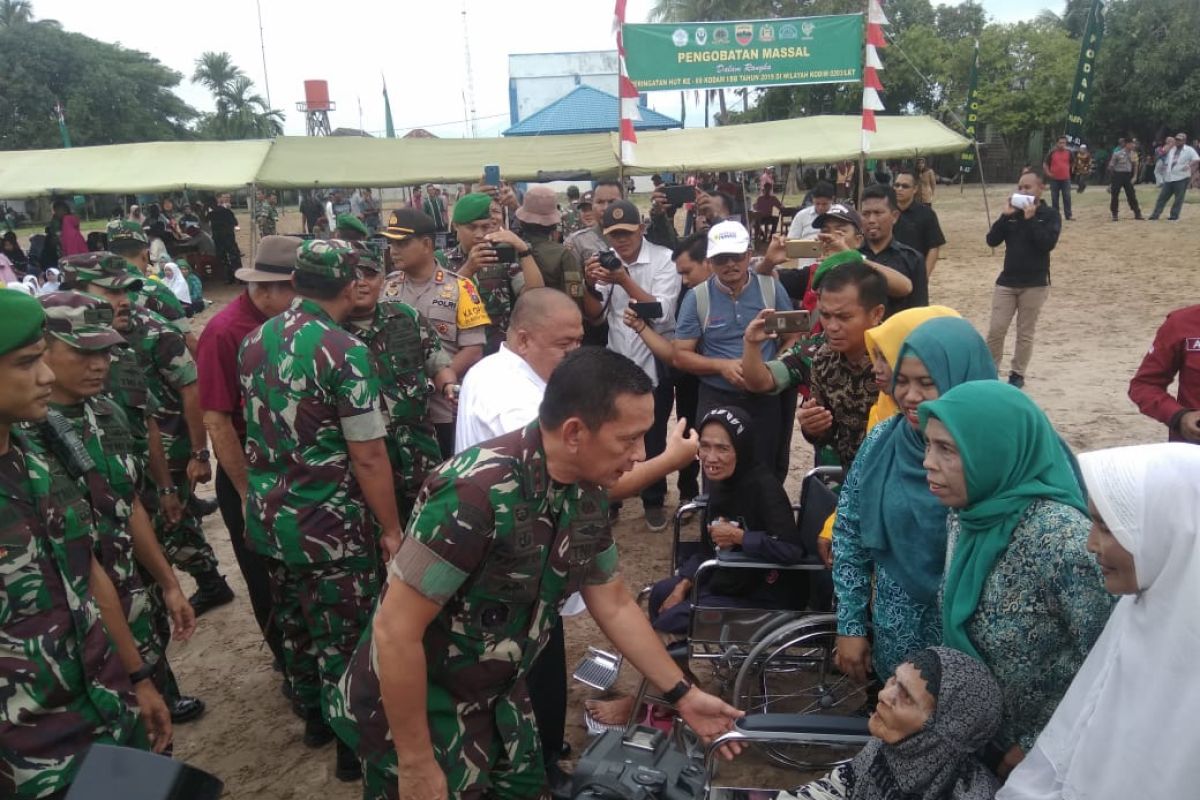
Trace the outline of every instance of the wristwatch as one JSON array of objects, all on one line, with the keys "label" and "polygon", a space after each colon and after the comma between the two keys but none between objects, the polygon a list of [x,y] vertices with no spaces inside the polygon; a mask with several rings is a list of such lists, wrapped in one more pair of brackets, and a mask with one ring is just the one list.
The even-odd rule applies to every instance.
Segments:
[{"label": "wristwatch", "polygon": [[135,685],[141,681],[151,677],[155,669],[155,665],[145,661],[142,666],[135,671],[129,674],[130,684]]},{"label": "wristwatch", "polygon": [[157,493],[159,497],[176,494],[179,492],[179,488],[175,486],[168,487],[161,487],[157,489]]},{"label": "wristwatch", "polygon": [[525,250],[517,252],[517,258],[524,258],[532,255],[532,248],[526,248]]},{"label": "wristwatch", "polygon": [[202,462],[208,462],[210,459],[210,451],[207,449],[199,449],[191,452],[191,459]]},{"label": "wristwatch", "polygon": [[668,703],[675,704],[684,697],[693,686],[687,679],[681,679],[672,689],[662,695],[663,699]]}]

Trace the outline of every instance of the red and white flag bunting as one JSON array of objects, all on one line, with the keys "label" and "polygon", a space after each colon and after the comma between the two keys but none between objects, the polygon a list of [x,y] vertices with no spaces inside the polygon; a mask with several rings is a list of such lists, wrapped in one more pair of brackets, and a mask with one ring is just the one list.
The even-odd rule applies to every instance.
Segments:
[{"label": "red and white flag bunting", "polygon": [[623,25],[625,21],[626,0],[615,0],[613,28],[616,36],[619,64],[619,129],[621,161],[628,164],[634,161],[634,146],[637,142],[634,121],[641,119],[639,108],[639,92],[627,76],[625,64],[625,50],[623,40]]},{"label": "red and white flag bunting", "polygon": [[877,50],[887,47],[882,27],[889,24],[882,7],[884,0],[869,0],[867,21],[865,58],[863,82],[862,121],[862,153],[870,153],[870,135],[877,131],[875,112],[885,109],[878,93],[883,89],[878,73],[884,69]]}]

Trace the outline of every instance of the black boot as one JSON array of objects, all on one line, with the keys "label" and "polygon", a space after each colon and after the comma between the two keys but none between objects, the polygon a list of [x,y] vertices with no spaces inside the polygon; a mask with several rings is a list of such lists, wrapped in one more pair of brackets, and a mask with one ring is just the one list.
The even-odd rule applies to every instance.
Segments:
[{"label": "black boot", "polygon": [[227,583],[224,577],[215,571],[197,577],[197,591],[188,599],[197,617],[212,609],[230,603],[234,598],[234,593]]},{"label": "black boot", "polygon": [[216,512],[219,507],[215,498],[206,499],[193,496],[192,501],[193,509],[200,518],[206,517]]},{"label": "black boot", "polygon": [[196,697],[186,696],[179,696],[168,703],[172,724],[180,724],[192,721],[203,715],[206,707],[204,702]]},{"label": "black boot", "polygon": [[340,782],[351,782],[361,780],[363,776],[361,765],[355,753],[340,739],[337,742],[337,756],[335,776]]},{"label": "black boot", "polygon": [[334,739],[334,732],[324,721],[319,709],[308,711],[303,742],[307,747],[316,748],[322,747]]}]

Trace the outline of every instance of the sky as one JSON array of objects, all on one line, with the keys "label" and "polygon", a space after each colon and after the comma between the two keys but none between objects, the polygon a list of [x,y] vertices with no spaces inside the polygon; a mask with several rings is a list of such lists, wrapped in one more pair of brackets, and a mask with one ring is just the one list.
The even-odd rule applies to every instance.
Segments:
[{"label": "sky", "polygon": [[[420,126],[441,137],[466,136],[466,60],[462,46],[466,13],[477,136],[494,136],[509,127],[507,54],[613,49],[612,0],[510,0],[504,3],[481,0],[336,0],[261,0],[262,40],[255,0],[210,0],[196,4],[147,5],[142,1],[32,0],[35,18],[57,19],[65,29],[146,52],[185,77],[175,91],[198,111],[212,110],[213,100],[205,89],[189,81],[196,59],[205,51],[227,51],[274,107],[285,111],[285,134],[304,135],[306,120],[295,104],[303,99],[305,79],[326,79],[337,109],[329,114],[332,127],[360,128],[380,136],[385,128],[382,87],[386,79],[397,134]],[[1060,12],[1064,0],[982,0],[993,20],[1009,22],[1032,18],[1045,7]],[[674,92],[650,93],[649,106],[678,119],[680,97]],[[627,0],[627,22],[644,22],[654,0]],[[689,109],[688,124],[700,124],[703,115]],[[187,14],[160,10],[173,7]]]}]

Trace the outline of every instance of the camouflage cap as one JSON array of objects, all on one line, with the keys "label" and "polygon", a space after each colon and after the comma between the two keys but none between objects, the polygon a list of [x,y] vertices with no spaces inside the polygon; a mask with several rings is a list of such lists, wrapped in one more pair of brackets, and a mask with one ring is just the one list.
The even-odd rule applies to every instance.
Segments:
[{"label": "camouflage cap", "polygon": [[80,292],[70,291],[61,291],[42,295],[39,299],[46,313],[46,328],[51,335],[77,349],[89,351],[99,351],[126,344],[124,337],[112,327],[114,311],[111,305],[100,299]]},{"label": "camouflage cap", "polygon": [[126,240],[132,240],[148,244],[149,240],[141,224],[133,220],[121,220],[111,220],[106,227],[106,234],[109,241]]},{"label": "camouflage cap", "polygon": [[364,241],[342,242],[338,240],[330,240],[347,246],[352,249],[358,258],[358,268],[378,273],[383,272],[385,268],[383,254],[378,242]]},{"label": "camouflage cap", "polygon": [[360,257],[351,247],[350,243],[340,240],[325,240],[315,239],[304,241],[297,251],[295,271],[301,273],[337,280],[350,280],[355,279]]},{"label": "camouflage cap", "polygon": [[63,270],[65,280],[72,289],[82,284],[94,284],[103,288],[119,290],[140,291],[144,283],[142,279],[131,273],[124,258],[118,255],[104,251],[98,251],[70,256],[60,260],[59,265]]}]

